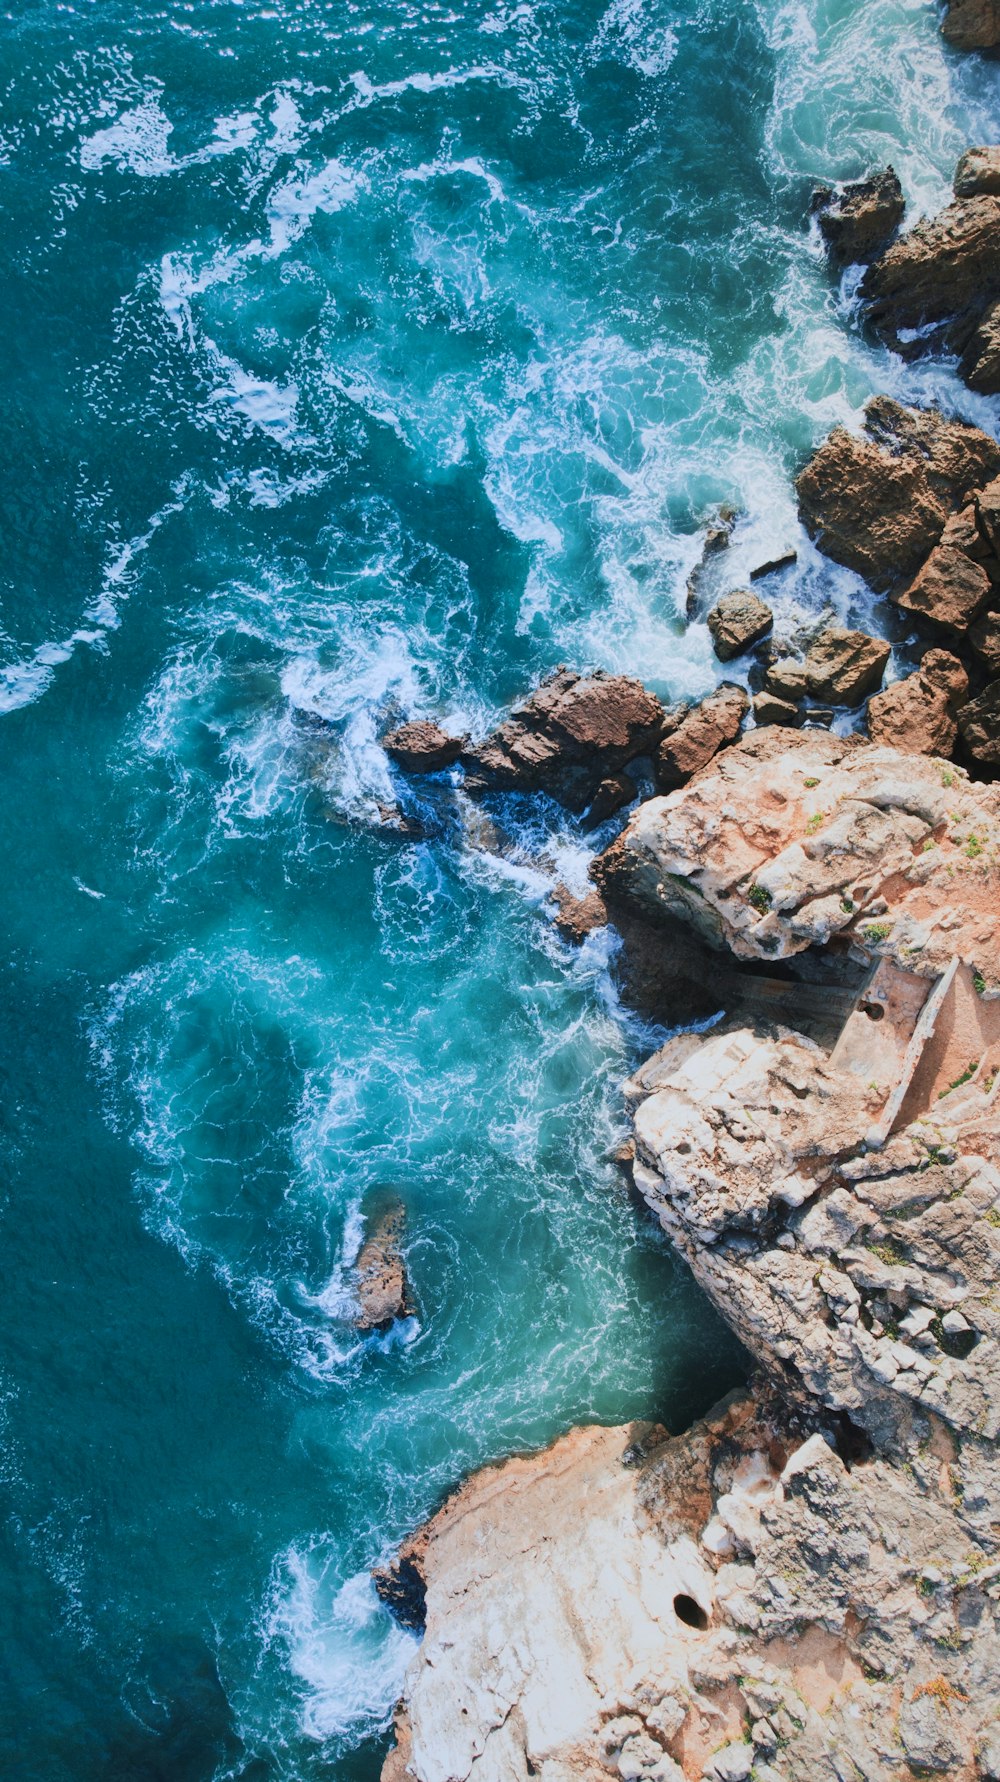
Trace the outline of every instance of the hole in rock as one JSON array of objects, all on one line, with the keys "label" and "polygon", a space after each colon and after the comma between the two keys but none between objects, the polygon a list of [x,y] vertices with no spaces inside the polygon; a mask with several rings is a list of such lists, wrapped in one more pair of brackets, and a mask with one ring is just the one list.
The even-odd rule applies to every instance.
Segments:
[{"label": "hole in rock", "polygon": [[874,1002],[865,1002],[861,1006],[864,1013],[871,1021],[879,1021],[884,1018],[885,1010],[881,1004]]},{"label": "hole in rock", "polygon": [[673,1607],[678,1619],[686,1625],[701,1631],[705,1630],[708,1625],[708,1617],[705,1611],[693,1597],[686,1593],[678,1593],[673,1600]]}]

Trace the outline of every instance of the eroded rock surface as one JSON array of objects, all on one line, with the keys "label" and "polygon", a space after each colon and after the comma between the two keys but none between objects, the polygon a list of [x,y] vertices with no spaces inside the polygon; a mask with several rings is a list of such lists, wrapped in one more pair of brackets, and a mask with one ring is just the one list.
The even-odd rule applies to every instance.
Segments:
[{"label": "eroded rock surface", "polygon": [[542,684],[479,748],[466,753],[469,785],[517,791],[545,791],[576,811],[585,809],[601,784],[635,758],[652,752],[661,734],[665,716],[661,703],[636,680],[598,672],[588,677],[562,668]]},{"label": "eroded rock surface", "polygon": [[438,771],[456,762],[462,753],[465,738],[451,736],[433,721],[417,720],[408,722],[388,733],[384,738],[383,746],[392,759],[405,770],[412,773],[429,773]]},{"label": "eroded rock surface", "polygon": [[758,730],[728,749],[687,787],[639,806],[615,844],[594,864],[593,875],[603,892],[685,921],[709,943],[745,959],[784,959],[836,937],[867,957],[890,956],[922,976],[934,976],[955,954],[971,964],[987,960],[1000,898],[1000,788],[975,783],[956,765],[817,731]]},{"label": "eroded rock surface", "polygon": [[968,693],[969,677],[959,659],[942,650],[930,650],[924,656],[917,672],[891,685],[870,700],[867,713],[868,733],[874,742],[908,752],[948,757],[953,751],[958,732],[957,713]]},{"label": "eroded rock surface", "polygon": [[668,788],[679,786],[706,765],[720,751],[736,739],[749,708],[749,700],[743,688],[724,682],[717,690],[695,705],[676,709],[667,715],[664,734],[655,757],[657,783]]},{"label": "eroded rock surface", "polygon": [[405,1227],[405,1209],[395,1201],[375,1212],[369,1223],[369,1230],[355,1264],[355,1287],[359,1308],[355,1320],[356,1327],[364,1331],[387,1329],[394,1320],[409,1316],[413,1312],[402,1246]]},{"label": "eroded rock surface", "polygon": [[768,634],[773,627],[773,613],[763,600],[751,590],[729,592],[723,596],[709,613],[707,622],[712,635],[716,654],[721,661],[728,661],[747,651]]},{"label": "eroded rock surface", "polygon": [[847,184],[837,192],[824,187],[814,194],[812,209],[818,215],[819,227],[832,264],[839,268],[854,264],[867,264],[885,247],[902,222],[905,208],[901,184],[892,166],[861,181]]},{"label": "eroded rock surface", "polygon": [[916,574],[942,536],[950,514],[997,475],[1000,465],[1000,448],[984,432],[963,422],[949,420],[936,411],[908,409],[888,398],[875,398],[866,406],[864,435],[857,436],[835,427],[802,472],[796,484],[803,524],[825,554],[862,575],[875,588],[883,591]]},{"label": "eroded rock surface", "polygon": [[604,861],[610,891],[669,914],[672,947],[679,919],[745,957],[793,953],[834,933],[844,957],[870,964],[849,995],[839,1029],[823,1046],[766,1016],[677,1035],[641,1066],[625,1089],[634,1124],[634,1182],[708,1293],[763,1369],[752,1393],[735,1394],[685,1435],[670,1439],[658,1426],[576,1430],[544,1452],[474,1474],[380,1576],[380,1590],[427,1630],[408,1675],[384,1782],[596,1782],[601,1779],[707,1782],[894,1782],[935,1773],[966,1782],[995,1775],[1000,1735],[995,1679],[1000,1658],[1000,1118],[1000,950],[995,923],[999,796],[940,761],[817,733],[780,737],[759,733],[727,749],[687,787],[643,805]]},{"label": "eroded rock surface", "polygon": [[942,25],[942,31],[945,38],[954,48],[966,51],[993,51],[1000,47],[1000,0],[946,0],[945,14]]}]

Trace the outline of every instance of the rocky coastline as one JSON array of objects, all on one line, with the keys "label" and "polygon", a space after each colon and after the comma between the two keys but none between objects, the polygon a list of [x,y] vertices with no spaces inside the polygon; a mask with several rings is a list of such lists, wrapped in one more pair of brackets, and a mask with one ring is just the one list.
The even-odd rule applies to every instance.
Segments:
[{"label": "rocky coastline", "polygon": [[[574,1430],[543,1453],[510,1459],[471,1477],[375,1578],[385,1602],[423,1637],[408,1675],[382,1782],[571,1782],[572,1778],[725,1782],[939,1776],[1000,1782],[1000,939],[1000,446],[967,421],[875,397],[858,435],[837,427],[802,469],[796,485],[803,528],[824,555],[860,574],[883,603],[886,638],[820,619],[789,631],[761,592],[786,561],[711,599],[715,576],[694,572],[688,598],[732,676],[701,702],[669,708],[629,677],[559,669],[479,745],[424,718],[397,726],[383,741],[402,776],[440,775],[475,800],[508,791],[555,799],[595,829],[627,809],[623,825],[593,862],[589,895],[556,886],[549,914],[571,942],[610,922],[619,930],[622,993],[646,1010],[691,1024],[640,1066],[623,1090],[633,1132],[626,1154],[636,1189],[755,1362],[753,1379],[683,1434],[652,1425]],[[972,390],[1000,393],[1000,149],[974,148],[961,158],[949,209],[905,234],[903,197],[892,169],[813,201],[833,272],[860,265],[864,324],[897,353],[950,353]],[[955,47],[1000,50],[1000,7],[951,0],[942,28]],[[734,517],[720,514],[706,527],[704,563],[724,561]],[[885,685],[893,638],[906,640],[914,670]]]}]

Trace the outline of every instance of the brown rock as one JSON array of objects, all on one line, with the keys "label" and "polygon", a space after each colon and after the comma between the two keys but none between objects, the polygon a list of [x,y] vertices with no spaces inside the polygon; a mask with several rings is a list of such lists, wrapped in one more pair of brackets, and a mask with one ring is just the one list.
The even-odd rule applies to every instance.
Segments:
[{"label": "brown rock", "polygon": [[707,622],[714,641],[715,653],[721,661],[728,661],[749,649],[769,633],[773,626],[773,612],[754,592],[741,590],[724,595],[709,613]]},{"label": "brown rock", "polygon": [[960,362],[960,375],[969,387],[980,394],[989,395],[1000,393],[1000,301],[988,307],[971,337]]},{"label": "brown rock", "polygon": [[957,737],[956,712],[968,693],[968,676],[958,659],[942,650],[931,650],[926,654],[917,672],[891,685],[870,700],[867,716],[869,734],[874,742],[911,753],[950,757]]},{"label": "brown rock", "polygon": [[903,220],[905,206],[901,186],[892,166],[861,181],[844,185],[838,193],[822,187],[814,196],[812,209],[818,213],[819,226],[832,264],[839,268],[851,264],[868,263],[884,248]]},{"label": "brown rock", "polygon": [[696,705],[673,715],[673,726],[664,737],[657,752],[655,764],[658,783],[668,789],[682,784],[710,761],[717,752],[735,739],[750,705],[744,688],[724,682],[718,690]]},{"label": "brown rock", "polygon": [[1000,767],[1000,678],[991,682],[976,698],[959,709],[958,723],[965,746],[976,761],[993,768]]},{"label": "brown rock", "polygon": [[597,672],[589,677],[561,668],[540,686],[479,748],[466,754],[470,788],[545,791],[574,810],[583,810],[593,799],[600,784],[637,756],[651,753],[662,732],[665,715],[659,700],[634,679]]},{"label": "brown rock", "polygon": [[1000,146],[993,145],[969,148],[962,156],[957,165],[953,183],[955,197],[966,198],[982,194],[1000,196]]},{"label": "brown rock", "polygon": [[982,662],[991,676],[1000,676],[1000,613],[991,612],[983,615],[969,628],[969,640],[976,654]]},{"label": "brown rock", "polygon": [[797,658],[787,656],[778,658],[769,665],[766,677],[768,688],[781,698],[793,702],[804,698],[808,689],[808,677],[805,663]]},{"label": "brown rock", "polygon": [[887,590],[897,580],[915,572],[941,534],[948,510],[930,488],[923,460],[910,454],[892,457],[869,440],[856,437],[840,427],[834,429],[796,480],[801,518],[809,534],[827,556],[862,575],[874,589]]},{"label": "brown rock", "polygon": [[908,587],[893,595],[894,602],[906,610],[924,617],[937,626],[964,632],[991,596],[992,585],[985,569],[962,552],[941,544],[933,549],[924,565]]},{"label": "brown rock", "polygon": [[377,1215],[359,1254],[356,1265],[356,1286],[359,1308],[355,1321],[357,1328],[364,1331],[385,1329],[396,1319],[412,1315],[406,1271],[401,1248],[405,1222],[405,1211],[398,1201]]},{"label": "brown rock", "polygon": [[977,526],[995,554],[1000,548],[1000,476],[981,488],[976,498],[975,507]]},{"label": "brown rock", "polygon": [[600,893],[596,890],[581,898],[574,895],[561,881],[556,886],[552,894],[556,909],[554,925],[565,940],[580,944],[588,934],[608,923],[608,913]]},{"label": "brown rock", "polygon": [[435,772],[453,764],[460,757],[465,739],[450,736],[435,723],[426,720],[408,722],[387,734],[382,745],[391,758],[406,771],[412,773],[426,773]]},{"label": "brown rock", "polygon": [[872,398],[865,407],[865,428],[871,439],[891,455],[908,454],[923,460],[930,488],[949,509],[964,506],[978,489],[1000,471],[1000,447],[990,434],[968,423],[944,416],[939,410],[907,407],[886,396]]},{"label": "brown rock", "polygon": [[805,661],[808,690],[813,697],[850,705],[856,705],[879,685],[891,651],[889,644],[861,632],[839,627],[828,627],[812,642]]},{"label": "brown rock", "polygon": [[978,498],[949,518],[941,535],[940,545],[962,552],[973,561],[982,564],[993,579],[1000,571],[1000,567],[985,531],[980,527],[977,514]]},{"label": "brown rock", "polygon": [[865,410],[865,439],[836,427],[797,479],[802,522],[824,553],[864,576],[875,589],[884,590],[916,572],[944,530],[950,509],[967,505],[971,495],[1000,471],[1000,447],[980,429],[945,417],[937,411],[907,408],[886,397],[873,398]]},{"label": "brown rock", "polygon": [[989,51],[1000,47],[1000,0],[947,0],[945,16],[942,25],[942,31],[945,38],[954,48],[966,51]]},{"label": "brown rock", "polygon": [[638,789],[635,782],[629,774],[623,772],[602,780],[587,811],[584,824],[587,829],[597,827],[609,817],[629,803],[637,796]]},{"label": "brown rock", "polygon": [[755,695],[752,702],[754,717],[758,726],[773,725],[796,726],[802,722],[802,713],[795,704],[776,695],[768,690],[764,690]]},{"label": "brown rock", "polygon": [[[966,199],[958,199],[933,218],[923,222],[898,241],[870,266],[861,286],[861,297],[867,302],[869,318],[878,333],[895,350],[909,357],[942,344],[959,344],[953,323],[966,321],[965,335],[988,300],[1000,294],[1000,197],[984,194]],[[913,330],[923,331],[917,340],[906,336]]]}]

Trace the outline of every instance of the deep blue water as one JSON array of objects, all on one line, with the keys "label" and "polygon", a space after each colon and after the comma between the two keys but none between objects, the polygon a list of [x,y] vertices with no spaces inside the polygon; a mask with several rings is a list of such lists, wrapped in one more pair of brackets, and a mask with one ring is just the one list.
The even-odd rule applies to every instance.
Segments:
[{"label": "deep blue water", "polygon": [[[801,566],[776,589],[781,610],[865,612],[864,590],[799,539],[789,478],[808,446],[876,389],[950,403],[995,429],[995,405],[962,395],[948,365],[905,369],[858,334],[847,288],[831,288],[806,219],[811,184],[893,159],[916,211],[942,202],[959,151],[998,132],[997,70],[947,54],[923,0],[526,1],[508,6],[20,0],[0,18],[3,370],[0,386],[0,745],[3,749],[2,1348],[0,1355],[0,1767],[19,1782],[374,1779],[411,1641],[377,1607],[367,1573],[470,1467],[588,1420],[658,1415],[677,1428],[738,1377],[741,1357],[656,1233],[634,1213],[613,1163],[622,1075],[656,1037],[622,1014],[611,985],[607,936],[574,953],[554,937],[544,898],[557,875],[581,886],[591,843],[553,806],[499,812],[516,845],[499,853],[469,812],[426,843],[380,832],[376,810],[400,791],[376,738],[400,714],[435,715],[479,733],[556,662],[630,669],[665,696],[703,693],[718,675],[704,625],[684,626],[684,584],[714,502],[741,508],[731,576],[798,540]],[[405,1200],[418,1317],[391,1338],[357,1339],[344,1312],[363,1199],[388,1190]]]}]

